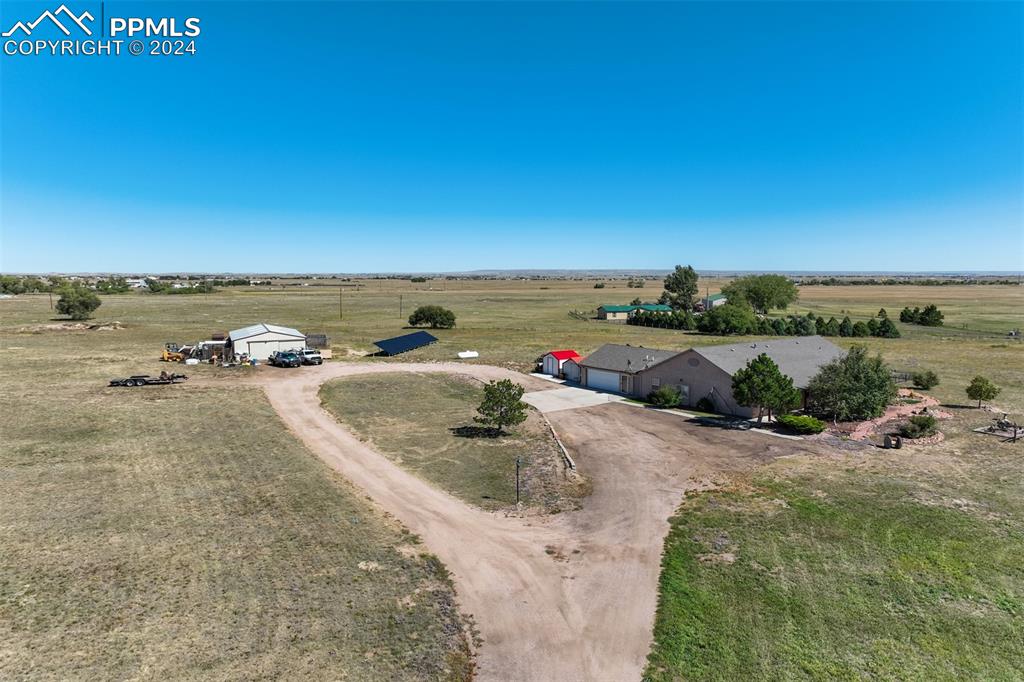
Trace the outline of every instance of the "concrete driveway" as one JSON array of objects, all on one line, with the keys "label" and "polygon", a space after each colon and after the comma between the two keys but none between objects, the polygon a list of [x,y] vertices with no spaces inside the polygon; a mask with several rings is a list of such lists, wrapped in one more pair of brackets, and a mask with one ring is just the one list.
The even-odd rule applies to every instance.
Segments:
[{"label": "concrete driveway", "polygon": [[565,387],[558,389],[532,392],[524,394],[522,400],[531,405],[543,413],[547,413],[565,410],[585,408],[612,402],[619,402],[623,400],[622,396],[576,387]]}]

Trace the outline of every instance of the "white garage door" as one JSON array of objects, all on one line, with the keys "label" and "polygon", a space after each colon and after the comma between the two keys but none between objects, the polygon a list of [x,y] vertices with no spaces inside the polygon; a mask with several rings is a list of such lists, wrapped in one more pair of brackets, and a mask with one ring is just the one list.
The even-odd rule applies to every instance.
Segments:
[{"label": "white garage door", "polygon": [[277,340],[269,341],[250,341],[248,344],[250,358],[251,357],[258,359],[265,360],[274,352],[284,349],[284,344]]},{"label": "white garage door", "polygon": [[587,386],[595,389],[616,392],[620,391],[620,375],[615,372],[601,370],[587,369]]}]

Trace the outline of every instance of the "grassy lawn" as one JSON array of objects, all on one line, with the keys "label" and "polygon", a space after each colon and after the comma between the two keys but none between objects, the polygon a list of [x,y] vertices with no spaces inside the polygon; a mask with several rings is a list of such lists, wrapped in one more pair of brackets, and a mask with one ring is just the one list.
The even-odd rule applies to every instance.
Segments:
[{"label": "grassy lawn", "polygon": [[[1024,553],[1023,487],[1015,460],[976,462],[965,473],[963,461],[930,464],[931,472],[907,474],[897,454],[890,461],[823,471],[820,464],[781,465],[761,474],[750,487],[693,495],[681,506],[666,543],[654,648],[646,675],[653,680],[708,679],[1020,679],[1024,672],[1024,570],[1019,559]],[[950,467],[974,479],[955,485]]]},{"label": "grassy lawn", "polygon": [[[381,679],[458,680],[470,677],[468,650],[446,570],[413,537],[371,507],[364,497],[327,469],[288,434],[259,390],[182,386],[135,389],[104,388],[107,376],[130,369],[117,349],[100,352],[65,344],[60,355],[10,361],[16,350],[0,359],[3,444],[0,462],[0,679]],[[27,346],[33,338],[5,338],[6,345]]]},{"label": "grassy lawn", "polygon": [[531,410],[527,421],[498,438],[462,436],[452,430],[474,424],[472,419],[483,396],[482,383],[469,377],[431,374],[385,374],[341,379],[327,383],[321,390],[321,401],[333,414],[362,438],[371,442],[384,454],[422,478],[470,503],[486,509],[507,508],[515,504],[515,461],[518,456],[522,459],[521,498],[524,505],[551,511],[572,507],[584,488],[566,478],[558,449],[538,414]]}]

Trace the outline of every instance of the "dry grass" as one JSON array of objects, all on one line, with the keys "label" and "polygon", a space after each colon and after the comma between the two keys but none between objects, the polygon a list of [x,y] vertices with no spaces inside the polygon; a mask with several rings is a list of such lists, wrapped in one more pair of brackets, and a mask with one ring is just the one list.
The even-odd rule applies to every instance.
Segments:
[{"label": "dry grass", "polygon": [[[120,348],[75,350],[72,337],[56,352],[57,337],[47,338],[46,358],[25,359],[41,353],[33,338],[7,336],[3,343],[27,349],[3,353],[0,401],[4,415],[0,473],[0,678],[5,679],[404,679],[466,679],[471,675],[468,651],[448,574],[434,557],[419,554],[418,541],[369,505],[357,491],[335,476],[289,435],[259,390],[208,388],[186,385],[129,390],[105,388],[106,376],[135,369]],[[116,347],[117,336],[102,338]]]},{"label": "dry grass", "polygon": [[[227,291],[206,296],[106,296],[97,321],[124,323],[124,330],[14,333],[18,328],[52,322],[46,295],[0,300],[0,393],[4,414],[0,477],[0,677],[272,677],[281,675],[361,679],[458,676],[466,670],[443,568],[399,551],[411,541],[330,475],[285,432],[260,395],[187,385],[134,393],[103,388],[110,376],[159,372],[163,341],[188,341],[264,319],[331,335],[336,356],[373,350],[371,341],[400,333],[413,306],[435,302],[456,311],[458,328],[437,333],[442,343],[385,362],[453,358],[459,349],[479,350],[480,362],[525,369],[547,349],[570,346],[586,354],[607,341],[676,349],[737,340],[573,319],[568,311],[657,297],[659,288],[628,289],[620,282],[596,291],[590,282],[483,282],[431,283],[376,281],[344,294],[345,318],[338,321],[338,289],[323,287]],[[703,677],[721,676],[732,660],[751,663],[731,670],[742,676],[1020,677],[1020,611],[1024,580],[1011,556],[1024,555],[1020,447],[969,432],[992,415],[954,407],[945,442],[935,446],[778,464],[730,507],[758,509],[759,490],[789,501],[785,525],[761,527],[746,513],[705,516],[699,499],[684,516],[740,539],[733,562],[703,562],[695,571],[664,575],[690,589],[711,590],[730,649],[687,649],[685,660],[699,667],[702,652],[720,663]],[[898,369],[933,368],[942,382],[933,392],[946,405],[965,404],[964,387],[974,374],[987,375],[1004,390],[995,403],[1020,418],[1024,412],[1024,347],[1003,334],[1024,324],[1024,288],[1004,286],[940,287],[857,287],[807,287],[796,310],[866,318],[884,306],[895,316],[901,307],[936,303],[946,314],[946,328],[902,327],[903,339],[866,341]],[[675,632],[707,628],[682,609],[668,621]],[[668,667],[663,677],[700,677],[699,668]],[[202,367],[189,372],[212,379],[240,371]],[[765,628],[728,627],[756,612]],[[439,585],[443,588],[418,601],[414,589]],[[837,515],[844,522],[834,533],[828,520]],[[776,572],[761,575],[751,560]],[[708,553],[681,543],[682,552]]]},{"label": "dry grass", "polygon": [[506,509],[515,506],[515,461],[521,457],[521,501],[525,507],[551,512],[574,507],[582,489],[579,481],[567,479],[560,452],[540,416],[531,409],[527,421],[499,437],[468,437],[456,431],[462,427],[472,427],[474,414],[483,397],[482,384],[471,377],[428,374],[386,374],[334,380],[322,388],[321,397],[325,406],[364,440],[371,441],[377,449],[422,478],[472,504],[489,510]]}]

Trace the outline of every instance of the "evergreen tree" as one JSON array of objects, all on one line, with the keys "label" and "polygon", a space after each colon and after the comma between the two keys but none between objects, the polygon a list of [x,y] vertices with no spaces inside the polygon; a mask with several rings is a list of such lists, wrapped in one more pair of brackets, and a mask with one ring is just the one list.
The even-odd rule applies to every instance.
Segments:
[{"label": "evergreen tree", "polygon": [[524,388],[508,379],[498,381],[493,380],[484,386],[484,398],[477,410],[479,416],[474,417],[474,421],[485,425],[495,430],[499,434],[503,432],[504,427],[518,425],[527,419],[527,405],[520,400],[524,392]]},{"label": "evergreen tree", "polygon": [[770,420],[773,412],[784,413],[800,404],[800,393],[794,388],[792,379],[782,374],[775,362],[766,354],[760,354],[735,373],[732,382],[732,391],[737,403],[746,407],[756,407],[758,411],[758,422],[760,423],[766,410]]}]

